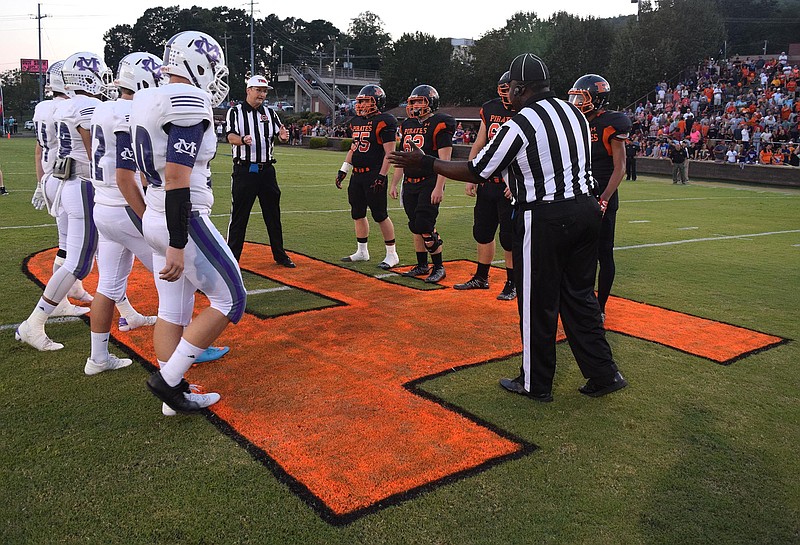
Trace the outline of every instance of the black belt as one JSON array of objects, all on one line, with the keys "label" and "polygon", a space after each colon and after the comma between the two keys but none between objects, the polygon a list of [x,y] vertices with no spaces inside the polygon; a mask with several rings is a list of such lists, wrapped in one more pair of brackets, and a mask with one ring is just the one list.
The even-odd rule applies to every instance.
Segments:
[{"label": "black belt", "polygon": [[369,167],[353,167],[353,169],[352,169],[354,173],[366,173],[371,171],[372,169]]},{"label": "black belt", "polygon": [[594,199],[593,195],[581,194],[576,196],[564,199],[548,201],[538,201],[521,203],[517,203],[517,208],[521,210],[532,210],[536,208],[561,204],[566,204],[588,199]]}]

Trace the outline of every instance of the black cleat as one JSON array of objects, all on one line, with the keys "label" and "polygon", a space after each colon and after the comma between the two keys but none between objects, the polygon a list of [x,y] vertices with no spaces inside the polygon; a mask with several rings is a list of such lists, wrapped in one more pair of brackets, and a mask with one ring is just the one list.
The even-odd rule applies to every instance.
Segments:
[{"label": "black cleat", "polygon": [[177,412],[197,412],[208,406],[188,399],[184,394],[190,391],[190,386],[186,380],[182,379],[181,383],[174,387],[169,386],[158,371],[149,376],[146,383],[151,392],[164,403]]},{"label": "black cleat", "polygon": [[446,277],[446,274],[444,266],[433,267],[433,270],[427,278],[425,278],[424,282],[429,283],[436,283],[442,280]]},{"label": "black cleat", "polygon": [[526,391],[523,384],[523,378],[520,376],[514,379],[506,378],[501,378],[499,382],[502,387],[507,390],[530,398],[540,402],[552,402],[553,400],[552,392],[548,392],[537,394]]},{"label": "black cleat", "polygon": [[418,277],[427,275],[430,273],[430,269],[427,264],[425,265],[418,265],[406,272],[401,274],[401,276],[406,277]]},{"label": "black cleat", "polygon": [[480,277],[475,276],[468,281],[464,283],[453,285],[454,289],[461,290],[485,289],[489,288],[488,280]]},{"label": "black cleat", "polygon": [[517,297],[516,289],[512,281],[508,280],[505,284],[503,289],[497,297],[498,300],[502,300],[507,301],[513,300]]},{"label": "black cleat", "polygon": [[585,385],[579,388],[579,392],[590,397],[600,397],[624,388],[629,384],[618,371],[613,376],[607,379],[589,379]]},{"label": "black cleat", "polygon": [[276,261],[278,264],[288,268],[296,268],[296,264],[288,257],[286,257],[286,258]]}]

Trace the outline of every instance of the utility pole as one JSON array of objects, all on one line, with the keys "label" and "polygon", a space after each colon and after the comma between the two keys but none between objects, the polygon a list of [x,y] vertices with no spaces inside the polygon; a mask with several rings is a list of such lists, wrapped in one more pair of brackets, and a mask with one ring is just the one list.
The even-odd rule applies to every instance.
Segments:
[{"label": "utility pole", "polygon": [[42,58],[41,23],[41,19],[49,16],[45,15],[41,15],[41,6],[40,2],[37,6],[37,15],[36,17],[38,25],[38,60],[39,76],[38,80],[39,88],[39,102],[43,101],[44,78],[43,73]]},{"label": "utility pole", "polygon": [[[224,41],[224,47],[225,51],[224,52],[226,65],[230,65],[230,61],[228,53],[228,39],[231,39],[232,37],[227,35],[226,31],[222,38]],[[229,74],[226,74],[226,82],[229,86]]]},{"label": "utility pole", "polygon": [[337,107],[336,100],[336,38],[337,37],[333,36],[333,60],[332,91],[332,100],[333,104],[332,123],[332,127],[335,127],[336,123],[336,111]]},{"label": "utility pole", "polygon": [[255,75],[254,58],[254,20],[253,15],[254,5],[254,1],[250,0],[250,55],[251,73],[251,77]]},{"label": "utility pole", "polygon": [[763,55],[766,56],[767,52],[767,40],[765,40],[764,43],[763,51]]}]

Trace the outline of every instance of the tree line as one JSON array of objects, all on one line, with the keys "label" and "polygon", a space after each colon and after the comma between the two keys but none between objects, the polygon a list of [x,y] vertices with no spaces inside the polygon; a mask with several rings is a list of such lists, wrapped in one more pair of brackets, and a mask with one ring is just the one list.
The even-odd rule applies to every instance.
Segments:
[{"label": "tree line", "polygon": [[[337,68],[350,61],[355,69],[379,70],[390,108],[402,102],[416,85],[426,83],[438,88],[444,105],[478,106],[494,95],[497,80],[517,54],[530,51],[541,57],[551,69],[553,90],[562,97],[577,78],[586,73],[599,73],[611,82],[613,106],[624,107],[647,95],[658,81],[675,81],[688,68],[709,57],[718,58],[725,54],[760,54],[766,40],[767,56],[776,56],[800,35],[800,0],[641,0],[638,15],[601,19],[559,12],[542,19],[534,12],[517,12],[499,29],[489,29],[470,47],[453,47],[450,41],[419,32],[407,33],[392,41],[381,18],[368,10],[353,18],[345,32],[324,20],[281,19],[273,14],[253,21],[253,54],[256,73],[276,74],[279,64],[332,65],[335,41]],[[226,7],[182,9],[175,6],[150,8],[133,24],[116,25],[105,33],[104,60],[114,69],[122,57],[131,51],[147,51],[160,55],[168,38],[182,30],[199,30],[214,36],[224,48],[230,73],[231,99],[244,99],[244,82],[250,74],[250,17],[246,10]],[[11,110],[15,95],[7,98],[7,110]],[[14,74],[5,74],[3,80],[14,82]]]}]

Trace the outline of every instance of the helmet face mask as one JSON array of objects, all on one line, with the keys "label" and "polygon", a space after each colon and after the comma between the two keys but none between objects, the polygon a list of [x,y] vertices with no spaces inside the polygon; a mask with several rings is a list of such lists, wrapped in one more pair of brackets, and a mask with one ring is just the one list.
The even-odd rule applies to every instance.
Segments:
[{"label": "helmet face mask", "polygon": [[157,87],[163,84],[165,79],[161,69],[161,60],[154,55],[144,52],[135,52],[126,56],[120,61],[117,79],[113,82],[116,86],[128,89],[134,92],[147,88],[153,87]]},{"label": "helmet face mask", "polygon": [[93,96],[101,96],[107,99],[115,99],[117,95],[116,89],[113,85],[113,74],[102,59],[96,54],[88,52],[80,52],[72,55],[65,60],[61,69],[61,74],[65,90],[73,92],[82,91]]},{"label": "helmet face mask", "polygon": [[229,86],[223,79],[228,73],[221,47],[212,37],[204,33],[196,31],[184,31],[173,36],[166,44],[163,59],[162,72],[169,75],[180,76],[190,81],[192,85],[204,90],[212,96],[212,104],[216,106],[222,103],[229,91]]},{"label": "helmet face mask", "polygon": [[504,107],[510,109],[511,105],[510,94],[510,72],[506,71],[499,79],[497,85],[497,93],[500,98]]},{"label": "helmet face mask", "polygon": [[415,88],[410,95],[407,100],[406,112],[409,118],[421,119],[426,117],[439,108],[439,95],[435,88],[429,85],[420,85]]},{"label": "helmet face mask", "polygon": [[357,116],[366,117],[379,113],[385,108],[386,98],[386,94],[380,86],[376,85],[367,85],[362,88],[356,98],[355,109]]},{"label": "helmet face mask", "polygon": [[585,115],[595,110],[601,110],[608,102],[611,89],[607,80],[599,75],[593,74],[587,74],[578,79],[573,85],[569,92],[569,102],[574,105]]}]

